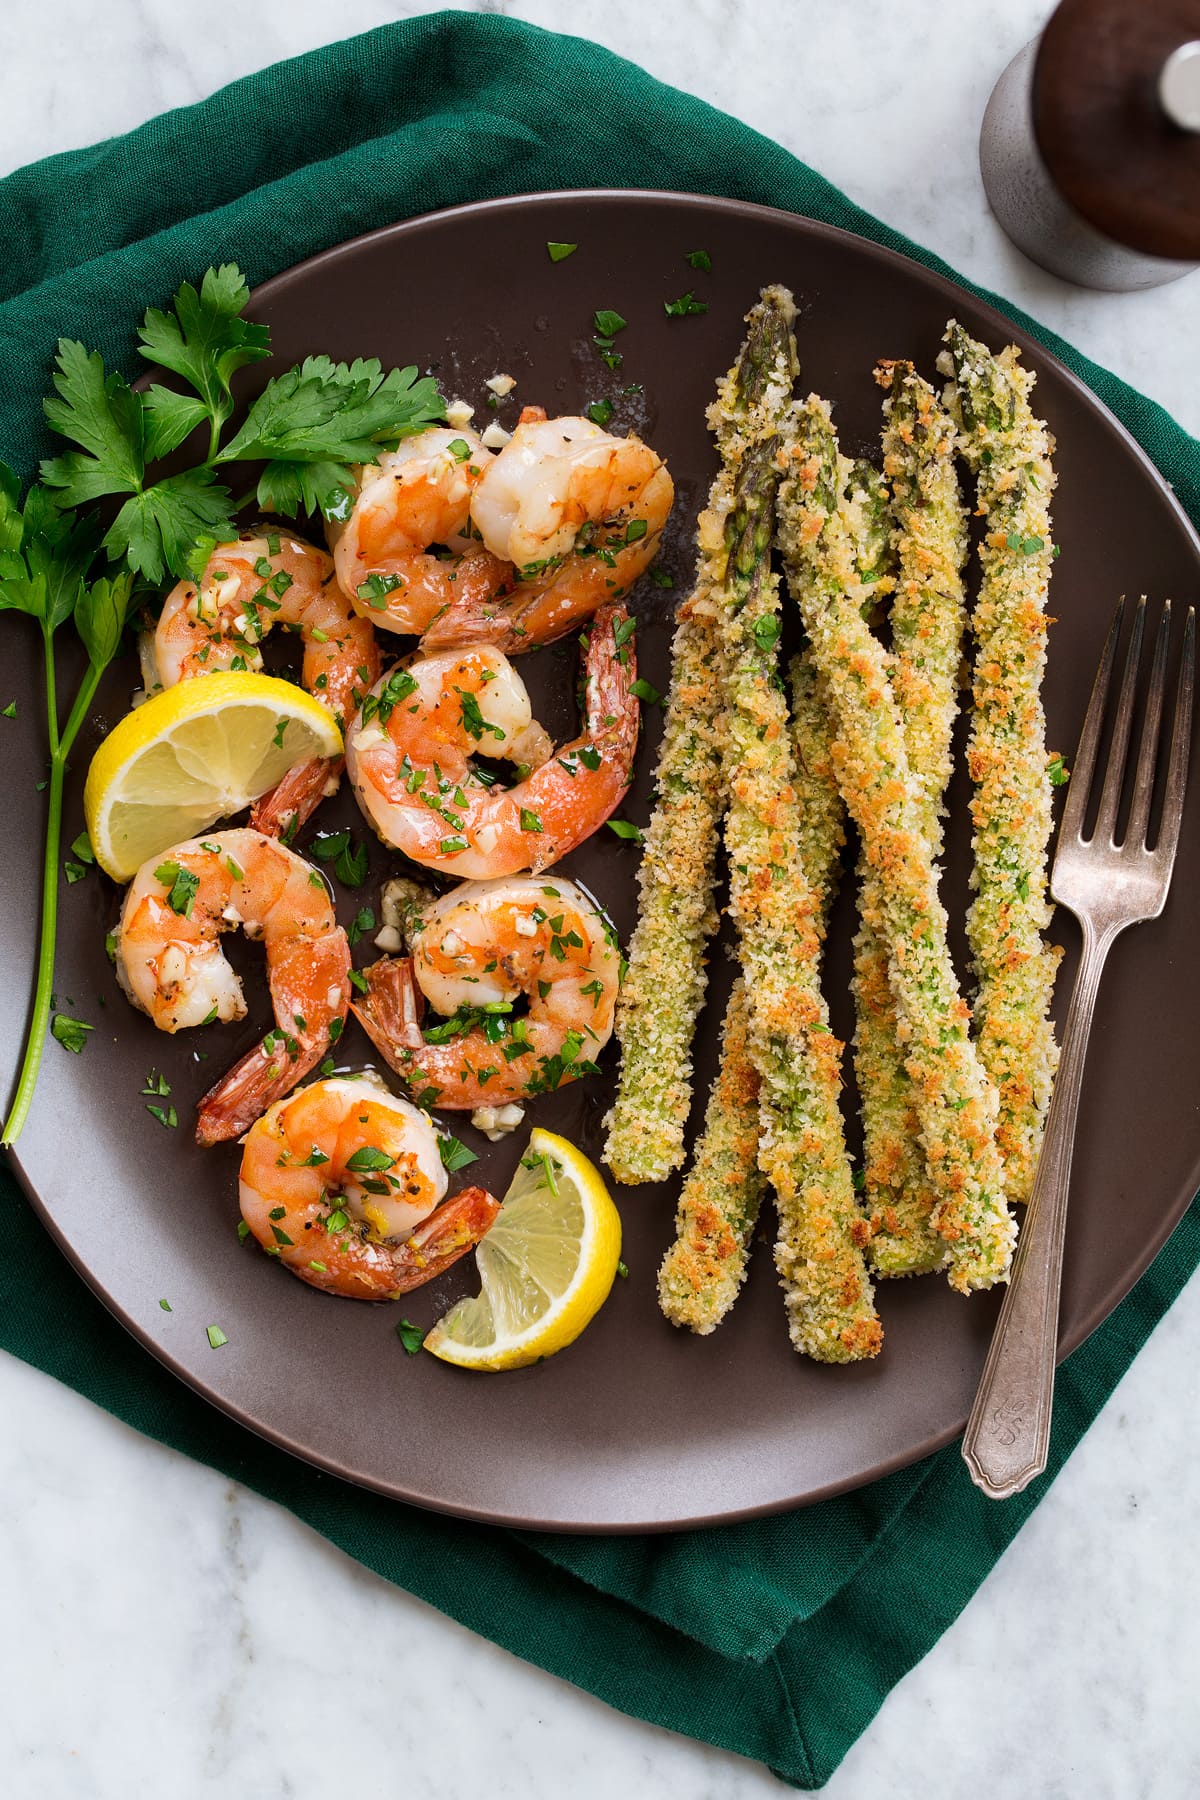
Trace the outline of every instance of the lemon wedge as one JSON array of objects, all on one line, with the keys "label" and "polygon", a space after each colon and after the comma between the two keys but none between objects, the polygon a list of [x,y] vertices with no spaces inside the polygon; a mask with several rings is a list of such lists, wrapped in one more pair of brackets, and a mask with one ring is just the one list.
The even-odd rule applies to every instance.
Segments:
[{"label": "lemon wedge", "polygon": [[443,1361],[475,1370],[496,1371],[525,1366],[556,1353],[577,1338],[607,1298],[617,1271],[621,1245],[621,1218],[596,1167],[567,1139],[535,1128],[498,1218],[475,1252],[483,1290],[478,1296],[462,1299],[425,1335],[424,1348]]},{"label": "lemon wedge", "polygon": [[154,696],[124,718],[107,734],[92,759],[85,785],[84,808],[89,837],[99,865],[116,881],[130,881],[145,860],[233,815],[273,788],[290,769],[313,758],[333,758],[342,754],[342,736],[331,714],[319,701],[289,682],[257,673],[221,672],[181,683]]}]

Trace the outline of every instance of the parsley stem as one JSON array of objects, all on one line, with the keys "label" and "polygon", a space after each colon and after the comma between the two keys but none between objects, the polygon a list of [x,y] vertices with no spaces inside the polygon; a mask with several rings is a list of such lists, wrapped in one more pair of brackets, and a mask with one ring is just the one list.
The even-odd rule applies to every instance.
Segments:
[{"label": "parsley stem", "polygon": [[32,1011],[13,1103],[0,1135],[0,1144],[13,1145],[23,1129],[35,1089],[49,1025],[54,976],[63,794],[69,753],[95,694],[103,669],[91,663],[78,691],[66,726],[60,737],[57,726],[51,635],[47,630],[47,719],[51,750],[38,955]]},{"label": "parsley stem", "polygon": [[58,712],[53,641],[53,630],[48,624],[43,623],[44,666],[49,747],[52,756],[57,753],[59,745]]}]

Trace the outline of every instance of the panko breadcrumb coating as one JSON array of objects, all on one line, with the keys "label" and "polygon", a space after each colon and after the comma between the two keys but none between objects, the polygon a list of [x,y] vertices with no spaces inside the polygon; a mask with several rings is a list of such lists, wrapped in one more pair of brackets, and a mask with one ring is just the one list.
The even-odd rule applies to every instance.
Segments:
[{"label": "panko breadcrumb coating", "polygon": [[[900,713],[920,825],[935,858],[941,853],[944,792],[951,773],[951,740],[958,707],[958,681],[966,616],[963,570],[967,547],[965,514],[955,464],[955,425],[928,383],[907,362],[880,363],[875,378],[889,391],[884,406],[884,473],[891,486],[897,578],[891,613],[892,640],[891,685]],[[862,1099],[865,1143],[865,1195],[872,1222],[871,1261],[880,1276],[921,1274],[944,1265],[948,1249],[931,1224],[936,1193],[918,1137],[918,1120],[890,985],[887,946],[865,922],[855,939],[856,1074]]]},{"label": "panko breadcrumb coating", "polygon": [[972,622],[976,646],[968,764],[974,785],[974,899],[966,921],[979,988],[975,1011],[980,1054],[1000,1094],[999,1140],[1010,1198],[1025,1201],[1031,1192],[1058,1055],[1049,1009],[1061,951],[1041,936],[1052,916],[1047,896],[1048,843],[1053,824],[1041,691],[1049,623],[1046,608],[1052,557],[1049,502],[1054,485],[1051,436],[1028,404],[1036,376],[1022,366],[1015,346],[994,355],[952,320],[945,331],[955,381],[948,399],[960,425],[959,448],[977,478],[977,512],[985,521],[979,594]]},{"label": "panko breadcrumb coating", "polygon": [[794,1346],[822,1361],[850,1361],[877,1354],[883,1340],[862,1250],[868,1226],[857,1210],[838,1103],[841,1046],[833,1035],[819,981],[823,911],[806,878],[798,846],[802,827],[786,701],[778,681],[779,583],[770,566],[775,500],[785,454],[780,432],[790,415],[796,363],[791,328],[795,305],[786,290],[769,287],[748,316],[749,333],[737,364],[721,384],[709,416],[734,475],[733,506],[725,516],[710,508],[700,519],[700,542],[706,553],[723,543],[727,555],[722,618],[726,688],[725,776],[729,799],[725,828],[731,883],[730,909],[736,924],[750,1012],[749,1049],[761,1082],[759,1165],[775,1192],[779,1221],[776,1255]]},{"label": "panko breadcrumb coating", "polygon": [[843,797],[862,837],[865,857],[876,879],[864,895],[864,919],[888,944],[890,975],[926,1158],[939,1190],[933,1225],[950,1246],[949,1279],[962,1292],[1007,1279],[1016,1228],[1004,1201],[1001,1162],[994,1138],[996,1097],[969,1037],[969,1013],[957,989],[929,846],[920,829],[920,798],[908,768],[902,722],[888,678],[887,658],[851,597],[855,577],[852,542],[837,504],[840,460],[828,404],[813,395],[797,414],[792,461],[780,495],[780,537],[793,595],[801,611],[831,712],[833,756]]},{"label": "panko breadcrumb coating", "polygon": [[672,1323],[704,1336],[712,1332],[733,1305],[745,1276],[750,1242],[765,1185],[758,1163],[760,1082],[748,1048],[749,1019],[743,979],[739,976],[731,992],[722,1029],[720,1066],[711,1094],[704,1128],[677,1206],[675,1242],[666,1253],[659,1272],[658,1291],[661,1310]]},{"label": "panko breadcrumb coating", "polygon": [[680,608],[672,653],[672,673],[656,776],[656,795],[639,870],[639,910],[616,1014],[621,1060],[618,1093],[606,1120],[605,1160],[618,1182],[633,1183],[662,1180],[683,1162],[685,1132],[692,1096],[692,1040],[707,986],[706,947],[718,924],[713,892],[719,821],[725,805],[721,768],[721,650],[715,608],[707,592],[709,573],[702,567],[696,590]]}]

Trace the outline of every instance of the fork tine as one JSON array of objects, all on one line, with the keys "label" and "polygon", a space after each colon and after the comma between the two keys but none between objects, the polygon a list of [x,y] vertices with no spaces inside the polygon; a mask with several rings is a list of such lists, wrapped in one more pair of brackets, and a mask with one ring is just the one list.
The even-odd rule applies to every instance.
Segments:
[{"label": "fork tine", "polygon": [[1075,758],[1060,827],[1059,842],[1064,843],[1071,837],[1081,840],[1097,749],[1107,701],[1116,649],[1124,616],[1125,600],[1123,595],[1117,605],[1097,671]]},{"label": "fork tine", "polygon": [[1149,812],[1156,772],[1161,715],[1166,673],[1171,621],[1171,603],[1169,599],[1163,605],[1154,654],[1150,686],[1137,758],[1135,785],[1129,818],[1124,837],[1125,844],[1144,845]]},{"label": "fork tine", "polygon": [[1128,647],[1099,809],[1093,836],[1100,843],[1115,841],[1116,822],[1125,772],[1127,751],[1134,706],[1143,636],[1146,602],[1144,595],[1137,603]]},{"label": "fork tine", "polygon": [[1188,770],[1195,667],[1195,609],[1190,606],[1186,622],[1161,826],[1154,854],[1163,865],[1164,884],[1170,875],[1178,843]]}]

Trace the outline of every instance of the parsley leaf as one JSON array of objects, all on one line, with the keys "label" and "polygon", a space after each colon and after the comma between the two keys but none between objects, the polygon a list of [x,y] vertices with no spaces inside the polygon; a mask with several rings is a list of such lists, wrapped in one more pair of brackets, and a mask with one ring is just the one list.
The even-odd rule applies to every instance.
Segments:
[{"label": "parsley leaf", "polygon": [[[270,355],[269,327],[241,318],[249,298],[249,288],[239,268],[231,263],[207,270],[199,291],[186,281],[177,289],[170,312],[148,309],[138,335],[145,359],[171,370],[194,388],[199,398],[200,413],[192,419],[193,426],[208,418],[217,431],[234,410],[230,382],[236,370]],[[176,427],[183,416],[182,396],[173,396],[172,402],[150,401],[150,396],[167,394],[168,390],[151,388],[146,409],[159,419],[173,414]],[[174,448],[188,432],[183,430],[167,447]],[[197,404],[188,399],[185,404],[194,411]]]},{"label": "parsley leaf", "polygon": [[621,820],[611,819],[606,822],[609,829],[619,838],[639,843],[644,842],[644,833],[637,825]]},{"label": "parsley leaf", "polygon": [[251,408],[242,427],[214,459],[216,463],[261,459],[267,463],[258,485],[259,504],[294,511],[300,498],[311,498],[328,517],[344,516],[353,486],[351,464],[376,461],[379,451],[444,419],[444,402],[435,379],[419,376],[415,365],[385,373],[377,359],[357,359],[347,366],[322,355],[306,358],[302,364],[271,380]]},{"label": "parsley leaf", "polygon": [[444,1167],[452,1173],[479,1160],[478,1156],[454,1136],[448,1135],[438,1138],[439,1151]]},{"label": "parsley leaf", "polygon": [[104,548],[114,560],[125,557],[132,569],[144,575],[152,585],[161,585],[167,573],[182,579],[189,571],[189,556],[198,537],[218,538],[235,534],[231,495],[208,468],[197,468],[164,478],[126,500],[103,540]]},{"label": "parsley leaf", "polygon": [[570,257],[578,248],[578,244],[559,242],[547,241],[546,247],[552,263],[558,263]]},{"label": "parsley leaf", "polygon": [[44,485],[60,490],[60,505],[76,506],[106,495],[139,492],[144,472],[143,422],[141,404],[119,372],[106,373],[101,354],[87,351],[80,342],[63,338],[59,340],[53,384],[58,395],[43,402],[45,416],[52,429],[83,448],[43,461],[40,474]]},{"label": "parsley leaf", "polygon": [[710,272],[712,267],[711,257],[707,251],[702,249],[685,253],[684,260],[693,268],[703,272]]},{"label": "parsley leaf", "polygon": [[664,311],[668,317],[683,317],[706,313],[708,309],[708,303],[697,299],[693,291],[689,291],[674,301],[664,302]]},{"label": "parsley leaf", "polygon": [[406,1319],[402,1319],[396,1325],[395,1332],[407,1354],[416,1355],[422,1347],[425,1335],[425,1328],[416,1325]]},{"label": "parsley leaf", "polygon": [[594,329],[597,335],[610,340],[627,327],[627,322],[618,312],[608,309],[599,309],[594,314]]},{"label": "parsley leaf", "polygon": [[51,1033],[55,1040],[65,1049],[76,1054],[81,1052],[87,1040],[87,1034],[95,1029],[91,1025],[62,1014],[55,1014],[51,1024]]}]

